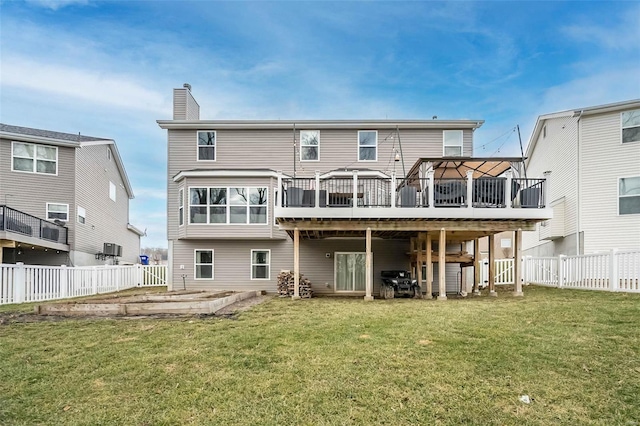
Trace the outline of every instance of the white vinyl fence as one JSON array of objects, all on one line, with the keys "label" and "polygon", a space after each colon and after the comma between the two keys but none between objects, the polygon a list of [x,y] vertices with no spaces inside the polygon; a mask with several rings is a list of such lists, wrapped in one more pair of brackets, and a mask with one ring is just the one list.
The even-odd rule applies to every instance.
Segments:
[{"label": "white vinyl fence", "polygon": [[607,253],[601,253],[577,256],[539,257],[532,257],[528,256],[524,258],[524,279],[526,283],[556,287],[608,291],[633,292],[640,293],[640,251],[622,251],[614,250]]},{"label": "white vinyl fence", "polygon": [[4,304],[43,301],[90,295],[118,291],[134,287],[157,286],[166,285],[167,267],[163,265],[123,265],[84,267],[26,265],[19,264],[0,264],[0,305]]},{"label": "white vinyl fence", "polygon": [[[495,259],[495,277],[494,279],[495,285],[505,285],[514,284],[514,276],[513,259]],[[489,262],[487,258],[482,261],[481,274],[481,286],[486,287],[489,283]]]}]

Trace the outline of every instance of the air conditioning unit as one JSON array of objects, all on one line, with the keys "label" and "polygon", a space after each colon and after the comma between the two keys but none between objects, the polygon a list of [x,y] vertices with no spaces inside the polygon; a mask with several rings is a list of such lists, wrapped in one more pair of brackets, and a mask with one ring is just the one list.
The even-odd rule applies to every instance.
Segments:
[{"label": "air conditioning unit", "polygon": [[112,243],[104,243],[103,249],[103,253],[106,255],[120,257],[122,256],[122,246]]}]

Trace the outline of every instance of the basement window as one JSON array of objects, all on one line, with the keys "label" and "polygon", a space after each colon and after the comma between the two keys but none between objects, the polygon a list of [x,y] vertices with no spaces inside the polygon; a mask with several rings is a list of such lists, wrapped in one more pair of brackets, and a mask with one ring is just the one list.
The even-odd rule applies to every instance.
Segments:
[{"label": "basement window", "polygon": [[195,259],[194,265],[195,271],[194,273],[195,279],[214,279],[214,250],[195,250]]},{"label": "basement window", "polygon": [[251,280],[270,280],[270,250],[251,250]]}]

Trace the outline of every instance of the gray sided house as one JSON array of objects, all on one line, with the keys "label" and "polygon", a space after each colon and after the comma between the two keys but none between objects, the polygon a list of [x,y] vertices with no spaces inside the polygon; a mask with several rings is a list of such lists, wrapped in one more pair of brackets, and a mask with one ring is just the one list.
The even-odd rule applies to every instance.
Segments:
[{"label": "gray sided house", "polygon": [[26,264],[86,266],[118,262],[135,263],[139,257],[141,232],[129,223],[129,200],[133,198],[133,192],[114,140],[0,124],[0,263],[22,262]]},{"label": "gray sided house", "polygon": [[549,171],[551,178],[549,204],[553,211],[553,219],[539,223],[533,232],[526,232],[523,237],[523,248],[526,255],[545,256],[587,254],[615,249],[626,250],[640,250],[640,99],[569,110],[539,116],[527,148],[527,173],[534,175]]},{"label": "gray sided house", "polygon": [[159,126],[168,131],[168,224],[170,288],[177,289],[247,289],[277,292],[277,276],[283,270],[300,272],[311,281],[315,294],[358,295],[370,300],[379,294],[382,270],[411,270],[422,286],[423,293],[445,299],[447,293],[466,293],[480,280],[477,264],[478,239],[504,231],[515,231],[517,248],[523,230],[533,230],[537,222],[551,218],[551,210],[545,206],[546,181],[542,176],[526,179],[518,174],[518,159],[472,158],[474,130],[484,123],[480,120],[200,120],[199,108],[189,85],[175,90],[173,120],[158,120]]}]

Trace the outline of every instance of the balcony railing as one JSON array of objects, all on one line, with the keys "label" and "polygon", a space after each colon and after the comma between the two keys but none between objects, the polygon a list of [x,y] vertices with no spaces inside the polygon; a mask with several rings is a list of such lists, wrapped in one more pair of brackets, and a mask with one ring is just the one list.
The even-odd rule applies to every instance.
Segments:
[{"label": "balcony railing", "polygon": [[406,179],[398,178],[364,177],[354,173],[347,177],[331,177],[322,180],[318,173],[315,178],[279,178],[282,190],[276,204],[282,207],[315,207],[328,208],[351,207],[426,208],[432,206],[436,208],[545,208],[546,178],[481,177],[474,179],[470,174],[465,178],[410,178]]},{"label": "balcony railing", "polygon": [[0,205],[0,231],[11,232],[60,244],[68,245],[68,230],[67,228],[14,209],[8,207],[4,205]]}]

